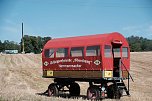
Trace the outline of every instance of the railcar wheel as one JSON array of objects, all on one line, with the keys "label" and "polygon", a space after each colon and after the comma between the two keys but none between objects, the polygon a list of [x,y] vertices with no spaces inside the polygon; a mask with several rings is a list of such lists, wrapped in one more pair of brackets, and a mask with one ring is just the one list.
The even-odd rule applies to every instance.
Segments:
[{"label": "railcar wheel", "polygon": [[115,99],[120,99],[122,95],[120,89],[116,89],[115,94]]},{"label": "railcar wheel", "polygon": [[98,87],[96,86],[90,86],[87,91],[87,98],[93,100],[99,100],[100,98],[100,91]]},{"label": "railcar wheel", "polygon": [[114,92],[113,85],[110,85],[107,89],[107,97],[113,99],[114,99]]},{"label": "railcar wheel", "polygon": [[59,92],[56,84],[54,83],[53,83],[49,85],[48,88],[48,96],[58,96],[59,94]]},{"label": "railcar wheel", "polygon": [[110,85],[107,90],[107,97],[113,99],[120,99],[122,95],[123,92],[122,89],[118,89],[114,84],[112,85]]},{"label": "railcar wheel", "polygon": [[79,96],[80,94],[80,87],[78,83],[71,83],[70,85],[69,92],[71,96]]}]

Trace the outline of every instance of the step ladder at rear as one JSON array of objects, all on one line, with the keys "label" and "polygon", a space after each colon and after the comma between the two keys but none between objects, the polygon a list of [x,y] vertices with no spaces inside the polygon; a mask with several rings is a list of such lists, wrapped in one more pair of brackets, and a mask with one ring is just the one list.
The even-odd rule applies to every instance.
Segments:
[{"label": "step ladder at rear", "polygon": [[123,89],[129,97],[130,94],[129,91],[126,86],[124,82],[123,83],[123,79],[117,80],[114,79],[116,85],[118,89]]}]

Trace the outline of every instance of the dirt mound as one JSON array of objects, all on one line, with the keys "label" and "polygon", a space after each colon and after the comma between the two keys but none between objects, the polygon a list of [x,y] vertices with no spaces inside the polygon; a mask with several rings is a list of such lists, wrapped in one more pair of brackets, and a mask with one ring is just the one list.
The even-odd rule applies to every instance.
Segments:
[{"label": "dirt mound", "polygon": [[[0,100],[7,100],[11,101],[22,100],[34,101],[41,100],[45,101],[54,100],[61,101],[59,100],[66,101],[68,100],[64,98],[54,97],[41,96],[36,93],[39,93],[44,92],[47,88],[47,87],[52,81],[53,80],[49,79],[42,78],[41,60],[41,56],[39,53],[38,55],[32,54],[10,54],[12,55],[6,54],[0,54]],[[152,52],[140,52],[138,53],[131,53],[131,73],[133,77],[135,82],[131,82],[131,93],[131,97],[129,97],[125,96],[121,98],[124,101],[132,100],[133,101],[151,101],[152,99],[151,94],[152,96],[152,86],[151,88],[152,80],[152,67],[151,69],[152,63]],[[85,83],[80,83],[81,89],[81,95],[86,95],[86,90],[89,84]],[[81,101],[84,100],[80,97],[79,99],[67,99],[70,101],[77,101],[77,100]],[[105,99],[108,101],[111,99]]]},{"label": "dirt mound", "polygon": [[29,96],[35,95],[35,94],[41,91],[43,91],[43,89],[46,89],[48,84],[49,84],[48,80],[43,79],[41,76],[42,76],[41,65],[41,55],[29,54],[1,54],[0,57],[0,82],[1,80],[0,87],[0,92],[1,98],[11,100],[23,100],[29,98],[24,96],[30,95]]}]

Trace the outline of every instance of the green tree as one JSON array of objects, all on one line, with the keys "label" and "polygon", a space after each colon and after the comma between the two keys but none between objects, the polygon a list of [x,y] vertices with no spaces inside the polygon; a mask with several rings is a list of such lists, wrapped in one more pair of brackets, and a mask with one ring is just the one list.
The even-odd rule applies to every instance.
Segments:
[{"label": "green tree", "polygon": [[0,50],[1,52],[5,50],[18,50],[20,53],[20,45],[17,43],[13,41],[6,40],[2,43],[1,41],[0,44]]},{"label": "green tree", "polygon": [[43,40],[43,46],[50,40],[53,38],[49,37],[44,37]]},{"label": "green tree", "polygon": [[1,41],[0,39],[0,52],[3,52],[4,50],[4,46],[2,42]]},{"label": "green tree", "polygon": [[41,52],[43,48],[43,38],[39,36],[37,38],[38,44],[39,52]]},{"label": "green tree", "polygon": [[[24,49],[26,53],[29,53],[34,52],[34,50],[33,52],[34,48],[32,44],[31,45],[31,40],[29,36],[28,35],[24,35],[23,40],[24,38]],[[21,45],[22,45],[22,44],[21,43]],[[22,49],[22,51],[23,51],[23,50]]]},{"label": "green tree", "polygon": [[45,37],[43,38],[39,36],[38,37],[34,36],[32,36],[24,35],[23,39],[24,37],[24,41],[25,53],[31,53],[32,52],[36,54],[41,53],[41,49],[42,50],[44,45],[47,41],[51,39],[51,37]]},{"label": "green tree", "polygon": [[131,51],[133,52],[137,51],[135,52],[142,51],[152,51],[152,40],[146,38],[135,36],[131,36],[126,39],[128,40]]}]

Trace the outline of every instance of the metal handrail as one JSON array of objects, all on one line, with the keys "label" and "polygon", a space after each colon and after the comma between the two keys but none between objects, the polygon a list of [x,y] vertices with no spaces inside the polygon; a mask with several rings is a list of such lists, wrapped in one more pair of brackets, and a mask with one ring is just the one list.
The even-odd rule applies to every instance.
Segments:
[{"label": "metal handrail", "polygon": [[[125,65],[124,65],[122,61],[121,60],[121,64],[123,64],[123,65],[125,68],[125,69],[129,75],[132,81],[134,82],[134,81],[131,75],[127,69]],[[128,77],[128,79],[129,79],[129,78]]]}]

